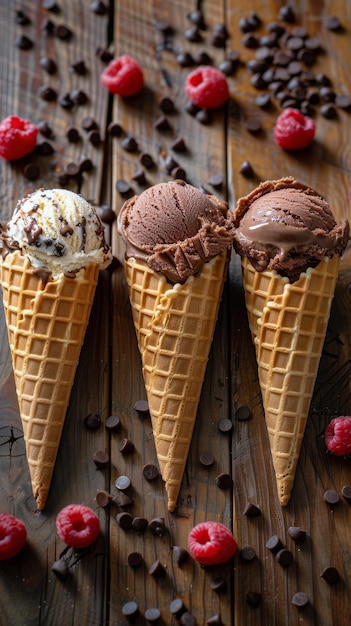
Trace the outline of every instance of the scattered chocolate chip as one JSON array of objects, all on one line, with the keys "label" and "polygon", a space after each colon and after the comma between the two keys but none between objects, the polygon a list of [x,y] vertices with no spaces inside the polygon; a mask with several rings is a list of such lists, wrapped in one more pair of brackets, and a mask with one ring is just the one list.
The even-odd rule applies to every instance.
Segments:
[{"label": "scattered chocolate chip", "polygon": [[186,181],[187,175],[186,177],[186,172],[183,167],[178,166],[171,170],[171,176],[175,179]]},{"label": "scattered chocolate chip", "polygon": [[44,34],[49,35],[53,34],[54,32],[55,25],[53,21],[49,18],[45,18],[42,22],[41,27]]},{"label": "scattered chocolate chip", "polygon": [[90,117],[87,117],[83,118],[82,123],[82,128],[86,131],[90,131],[96,129],[98,129],[98,125],[94,118]]},{"label": "scattered chocolate chip", "polygon": [[127,559],[128,565],[134,569],[135,569],[141,566],[143,559],[142,555],[138,552],[132,552],[128,555]]},{"label": "scattered chocolate chip", "polygon": [[218,430],[223,433],[228,433],[232,431],[233,425],[232,421],[228,418],[222,418],[218,421],[217,426]]},{"label": "scattered chocolate chip", "polygon": [[112,52],[111,52],[107,49],[100,47],[96,50],[96,55],[102,62],[107,64],[108,63],[114,58]]},{"label": "scattered chocolate chip", "polygon": [[284,548],[277,551],[275,558],[280,565],[284,567],[288,567],[293,561],[293,555],[291,551],[287,549]]},{"label": "scattered chocolate chip", "polygon": [[112,498],[112,496],[107,492],[103,490],[99,491],[98,491],[96,495],[96,500],[99,507],[105,508],[111,502]]},{"label": "scattered chocolate chip", "polygon": [[53,138],[53,130],[45,120],[40,120],[37,125],[38,129],[41,134],[42,135],[47,138]]},{"label": "scattered chocolate chip", "polygon": [[212,121],[212,114],[210,110],[208,109],[200,109],[195,115],[196,118],[201,124],[206,125],[210,124]]},{"label": "scattered chocolate chip", "polygon": [[344,498],[351,501],[351,486],[347,485],[344,485],[342,488],[341,493]]},{"label": "scattered chocolate chip", "polygon": [[140,163],[145,167],[148,169],[152,168],[155,166],[155,162],[153,158],[149,153],[144,152],[140,155],[139,159]]},{"label": "scattered chocolate chip", "polygon": [[175,561],[180,568],[188,559],[189,557],[189,554],[187,550],[179,546],[173,546],[173,556]]},{"label": "scattered chocolate chip", "polygon": [[292,526],[288,528],[288,533],[291,538],[297,543],[299,543],[303,541],[306,537],[306,531],[299,527],[295,526]]},{"label": "scattered chocolate chip", "polygon": [[169,121],[165,116],[161,116],[155,121],[153,125],[156,130],[161,131],[167,131],[171,130],[172,127]]},{"label": "scattered chocolate chip", "polygon": [[197,626],[197,621],[194,615],[191,613],[187,611],[183,613],[180,619],[180,625],[183,626]]},{"label": "scattered chocolate chip", "polygon": [[101,139],[100,131],[98,129],[94,129],[88,132],[88,139],[91,144],[95,147],[99,147],[100,145],[102,140]]},{"label": "scattered chocolate chip", "polygon": [[203,465],[205,467],[210,467],[214,464],[215,460],[214,456],[213,455],[210,451],[206,451],[202,453],[201,453],[199,457],[199,460],[202,466]]},{"label": "scattered chocolate chip", "polygon": [[321,576],[327,583],[332,584],[336,583],[340,580],[340,576],[339,572],[336,567],[330,566],[325,568],[321,574]]},{"label": "scattered chocolate chip", "polygon": [[194,116],[199,112],[200,108],[191,101],[189,100],[186,104],[185,108],[186,112],[193,116]]},{"label": "scattered chocolate chip", "polygon": [[142,470],[144,478],[149,481],[152,481],[159,477],[159,470],[157,466],[153,464],[149,463],[144,465],[143,470]]},{"label": "scattered chocolate chip", "polygon": [[283,549],[283,544],[279,537],[276,535],[274,535],[270,537],[266,543],[266,548],[270,550],[272,553],[276,553],[280,550]]},{"label": "scattered chocolate chip", "polygon": [[250,546],[245,546],[240,550],[239,554],[242,560],[247,561],[251,561],[255,559],[257,555],[256,556],[256,552],[254,548]]},{"label": "scattered chocolate chip", "polygon": [[258,95],[255,101],[256,101],[257,106],[259,106],[261,108],[267,108],[271,106],[272,104],[271,97],[269,93],[263,93],[259,95]]},{"label": "scattered chocolate chip", "polygon": [[130,529],[132,526],[133,516],[129,513],[125,511],[121,512],[116,515],[116,521],[118,525],[119,526],[125,530]]},{"label": "scattered chocolate chip", "polygon": [[235,418],[240,421],[244,421],[248,420],[251,416],[251,411],[249,407],[245,405],[243,405],[238,408],[235,413]]},{"label": "scattered chocolate chip", "polygon": [[71,64],[69,68],[69,71],[76,74],[81,75],[85,75],[87,71],[87,68],[84,60],[82,59]]},{"label": "scattered chocolate chip", "polygon": [[198,28],[202,30],[206,30],[207,28],[202,11],[198,9],[199,10],[194,10],[187,14],[187,19],[192,23],[198,26]]},{"label": "scattered chocolate chip", "polygon": [[117,122],[112,122],[114,121],[110,122],[107,128],[108,133],[113,137],[119,137],[123,136],[124,132],[123,127]]},{"label": "scattered chocolate chip", "polygon": [[292,7],[288,4],[287,4],[283,6],[282,6],[279,11],[279,17],[282,21],[290,23],[295,23],[296,21],[296,15]]},{"label": "scattered chocolate chip", "polygon": [[48,142],[44,141],[42,142],[37,143],[36,147],[36,151],[39,155],[44,156],[50,156],[54,153],[54,149],[52,145]]},{"label": "scattered chocolate chip", "polygon": [[57,3],[56,4],[56,0],[43,0],[43,1],[42,5],[44,9],[57,13],[60,12],[60,9]]},{"label": "scattered chocolate chip", "polygon": [[185,612],[186,612],[186,607],[182,599],[180,598],[175,598],[171,603],[169,607],[170,613],[176,617],[176,619],[180,619],[181,615]]},{"label": "scattered chocolate chip", "polygon": [[124,150],[128,152],[133,153],[137,152],[138,148],[138,146],[137,142],[134,137],[128,135],[121,141],[121,146]]},{"label": "scattered chocolate chip", "polygon": [[137,401],[136,401],[133,408],[137,411],[137,413],[144,415],[148,415],[149,413],[149,408],[148,401],[146,400],[139,400]]},{"label": "scattered chocolate chip", "polygon": [[174,30],[170,23],[165,19],[159,19],[155,24],[155,28],[160,32],[167,35],[172,35],[174,31]]},{"label": "scattered chocolate chip", "polygon": [[66,131],[66,136],[69,142],[72,143],[76,143],[80,141],[81,137],[79,132],[76,127],[70,126],[72,127],[68,127]]},{"label": "scattered chocolate chip", "polygon": [[335,105],[340,108],[343,109],[347,110],[351,108],[351,97],[347,95],[336,95],[335,100]]},{"label": "scattered chocolate chip", "polygon": [[57,71],[57,65],[55,61],[51,58],[47,57],[42,57],[40,60],[40,65],[48,74],[52,75],[56,73]]},{"label": "scattered chocolate chip", "polygon": [[122,196],[128,196],[132,191],[131,187],[128,181],[127,181],[123,179],[118,179],[116,182],[116,189],[121,195]]},{"label": "scattered chocolate chip", "polygon": [[124,491],[125,492],[129,490],[131,486],[131,482],[128,476],[122,475],[121,475],[117,477],[115,481],[115,485],[120,491]]},{"label": "scattered chocolate chip", "polygon": [[220,174],[214,174],[212,175],[211,175],[208,181],[209,184],[216,188],[221,188],[223,184],[223,176]]},{"label": "scattered chocolate chip", "polygon": [[61,580],[65,580],[66,579],[69,572],[68,564],[67,563],[64,559],[57,559],[53,564],[51,568],[52,572]]},{"label": "scattered chocolate chip", "polygon": [[138,533],[144,532],[146,529],[148,525],[148,521],[146,518],[140,517],[134,517],[132,524],[132,528]]},{"label": "scattered chocolate chip", "polygon": [[132,453],[134,450],[134,443],[130,440],[126,438],[123,438],[120,442],[118,448],[121,453],[126,454]]},{"label": "scattered chocolate chip", "polygon": [[86,427],[91,430],[97,430],[101,425],[101,419],[99,415],[97,414],[90,414],[85,417],[84,422]]},{"label": "scattered chocolate chip", "polygon": [[69,110],[73,108],[74,104],[74,103],[71,98],[69,93],[68,92],[64,94],[63,94],[58,97],[58,102],[62,108]]},{"label": "scattered chocolate chip", "polygon": [[196,65],[211,65],[213,64],[213,60],[211,56],[204,50],[203,50],[194,54],[194,61]]},{"label": "scattered chocolate chip", "polygon": [[190,67],[194,65],[195,63],[193,56],[188,52],[181,52],[177,54],[176,59],[177,63],[182,67]]},{"label": "scattered chocolate chip", "polygon": [[250,133],[255,134],[261,132],[262,128],[261,122],[256,119],[253,118],[246,120],[245,125],[246,128]]},{"label": "scattered chocolate chip", "polygon": [[326,22],[326,27],[327,29],[332,31],[337,32],[342,30],[342,26],[340,20],[337,16],[328,16]]},{"label": "scattered chocolate chip", "polygon": [[150,566],[149,570],[149,574],[155,578],[159,578],[164,577],[166,572],[164,567],[158,559]]},{"label": "scattered chocolate chip", "polygon": [[80,172],[80,167],[78,163],[74,162],[71,162],[66,165],[66,172],[69,177],[75,178],[79,176]]},{"label": "scattered chocolate chip", "polygon": [[221,576],[219,576],[212,580],[210,585],[212,590],[218,593],[220,593],[225,591],[227,587],[227,583],[226,579]]},{"label": "scattered chocolate chip", "polygon": [[225,473],[220,473],[215,479],[215,483],[219,489],[224,489],[222,490],[228,489],[232,486],[233,482],[232,478],[229,474]]},{"label": "scattered chocolate chip", "polygon": [[250,608],[255,609],[259,606],[260,606],[262,601],[262,597],[261,593],[252,591],[248,591],[246,595],[246,602]]},{"label": "scattered chocolate chip", "polygon": [[246,504],[243,512],[243,516],[244,515],[248,517],[257,516],[261,515],[261,511],[259,507],[253,503],[249,502],[247,503]]},{"label": "scattered chocolate chip", "polygon": [[325,502],[332,506],[338,504],[340,499],[339,495],[337,491],[332,489],[330,489],[326,491],[325,490],[324,497]]},{"label": "scattered chocolate chip", "polygon": [[70,40],[73,35],[73,33],[69,27],[63,24],[58,24],[60,25],[55,25],[54,30],[54,35],[58,38],[63,41],[67,41]]},{"label": "scattered chocolate chip", "polygon": [[29,17],[23,10],[19,9],[18,8],[15,12],[15,23],[22,26],[30,25],[31,21]]},{"label": "scattered chocolate chip", "polygon": [[193,27],[186,29],[184,33],[185,39],[192,42],[201,42],[203,38],[197,26],[193,26]]},{"label": "scattered chocolate chip", "polygon": [[90,7],[91,11],[100,16],[108,14],[108,7],[105,3],[100,0],[93,0],[95,1],[91,3]]},{"label": "scattered chocolate chip", "polygon": [[109,463],[110,458],[108,453],[107,452],[102,450],[99,450],[95,452],[93,456],[93,460],[97,468],[100,469],[107,467]]},{"label": "scattered chocolate chip", "polygon": [[94,167],[92,160],[88,157],[83,157],[79,162],[79,169],[81,173],[83,172],[87,172],[91,171]]},{"label": "scattered chocolate chip", "polygon": [[134,601],[129,601],[122,606],[122,612],[125,617],[129,620],[131,619],[135,619],[138,614],[139,610],[138,604]]},{"label": "scattered chocolate chip", "polygon": [[133,174],[132,179],[132,180],[136,181],[138,185],[145,185],[146,183],[146,178],[144,170],[141,168],[140,168]]},{"label": "scattered chocolate chip", "polygon": [[149,522],[149,526],[152,533],[157,536],[163,536],[166,530],[165,519],[161,517],[157,517],[153,519]]},{"label": "scattered chocolate chip", "polygon": [[241,165],[239,169],[239,172],[244,176],[248,178],[252,177],[254,175],[254,171],[249,161],[244,161]]},{"label": "scattered chocolate chip", "polygon": [[161,615],[161,611],[157,608],[147,608],[144,615],[146,620],[151,624],[154,624],[159,622]]},{"label": "scattered chocolate chip", "polygon": [[171,149],[175,151],[176,152],[186,152],[187,150],[186,144],[183,138],[182,137],[178,137],[171,145]]},{"label": "scattered chocolate chip", "polygon": [[128,495],[123,492],[116,490],[116,492],[113,496],[112,498],[112,502],[122,509],[131,506],[133,503],[133,499]]},{"label": "scattered chocolate chip", "polygon": [[88,97],[85,91],[82,90],[78,88],[77,89],[73,89],[70,93],[70,97],[73,102],[78,105],[83,105],[88,102]]},{"label": "scattered chocolate chip", "polygon": [[159,103],[159,107],[162,112],[166,114],[170,114],[175,112],[175,106],[174,102],[170,97],[166,96],[165,96],[160,99]]},{"label": "scattered chocolate chip", "polygon": [[292,600],[292,604],[297,607],[301,608],[304,607],[308,604],[309,600],[307,594],[303,592],[297,592],[293,595]]},{"label": "scattered chocolate chip", "polygon": [[33,162],[29,162],[31,163],[26,164],[23,170],[23,173],[25,177],[29,180],[37,180],[40,175],[40,169],[38,164]]},{"label": "scattered chocolate chip", "polygon": [[206,624],[208,626],[223,626],[223,623],[219,614],[216,614],[207,619]]},{"label": "scattered chocolate chip", "polygon": [[33,41],[27,36],[23,34],[22,34],[17,37],[16,36],[15,43],[16,47],[23,50],[27,50],[31,49],[34,45]]},{"label": "scattered chocolate chip", "polygon": [[52,87],[48,86],[43,86],[39,88],[38,93],[39,97],[48,102],[56,101],[57,97],[57,92]]}]

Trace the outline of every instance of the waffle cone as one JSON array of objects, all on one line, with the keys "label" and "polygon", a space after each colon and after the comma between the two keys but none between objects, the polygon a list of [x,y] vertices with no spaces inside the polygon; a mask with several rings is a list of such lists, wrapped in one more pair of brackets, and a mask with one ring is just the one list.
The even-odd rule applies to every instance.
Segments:
[{"label": "waffle cone", "polygon": [[274,271],[257,272],[246,258],[242,259],[245,295],[250,327],[255,346],[259,379],[279,499],[282,506],[286,506],[290,498],[321,355],[325,338],[338,272],[340,259],[337,255],[332,258],[325,258],[314,268],[310,268],[295,282],[290,284],[287,278],[282,277]]},{"label": "waffle cone", "polygon": [[146,263],[133,258],[125,261],[125,266],[134,323],[140,352],[142,359],[143,372],[160,472],[165,483],[169,512],[175,509],[186,464],[211,345],[228,264],[228,254],[223,253],[205,264],[200,275],[189,277],[184,284],[171,285],[165,278],[148,267]]},{"label": "waffle cone", "polygon": [[17,251],[6,256],[1,265],[1,278],[4,306],[15,379],[16,388],[32,485],[33,494],[39,511],[45,507],[74,378],[95,292],[99,269],[98,265],[93,264],[80,271],[74,279],[63,276],[44,285],[40,277],[34,273],[29,261]]}]

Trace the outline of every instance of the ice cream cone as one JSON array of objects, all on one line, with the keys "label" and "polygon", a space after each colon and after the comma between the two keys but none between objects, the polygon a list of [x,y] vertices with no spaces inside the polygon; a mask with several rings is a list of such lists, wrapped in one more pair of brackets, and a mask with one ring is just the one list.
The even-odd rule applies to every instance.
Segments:
[{"label": "ice cream cone", "polygon": [[30,261],[18,251],[6,255],[1,265],[1,279],[4,305],[20,412],[32,485],[33,494],[39,511],[45,507],[74,378],[94,296],[99,270],[99,264],[91,264],[78,272],[74,279],[62,275],[44,284],[39,274],[34,273]]},{"label": "ice cream cone", "polygon": [[331,258],[323,258],[315,268],[309,268],[301,274],[299,279],[292,283],[274,271],[266,270],[258,273],[246,257],[242,257],[243,276],[246,304],[252,336],[255,344],[259,381],[261,389],[265,416],[277,485],[279,500],[282,506],[286,506],[290,498],[316,378],[329,318],[330,310],[338,274],[340,259],[336,254]]},{"label": "ice cream cone", "polygon": [[203,382],[227,269],[228,255],[226,251],[207,262],[198,276],[191,276],[182,284],[171,285],[164,276],[152,270],[145,262],[132,258],[126,259],[125,266],[134,323],[142,359],[143,373],[149,406],[156,449],[161,475],[165,482],[169,511],[173,511],[176,506],[192,436]]}]

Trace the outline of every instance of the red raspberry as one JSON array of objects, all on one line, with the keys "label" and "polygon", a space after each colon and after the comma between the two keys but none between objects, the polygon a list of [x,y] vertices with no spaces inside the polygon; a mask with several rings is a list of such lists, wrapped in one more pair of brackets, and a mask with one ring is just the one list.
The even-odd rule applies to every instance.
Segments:
[{"label": "red raspberry", "polygon": [[0,122],[0,156],[7,160],[11,161],[19,159],[25,156],[34,150],[38,132],[38,128],[30,121],[22,119],[17,116],[9,116]]},{"label": "red raspberry", "polygon": [[286,150],[297,150],[305,148],[312,142],[315,134],[315,123],[313,119],[307,116],[304,116],[299,110],[292,108],[288,108],[277,118],[274,130],[274,138],[277,144],[282,148]]},{"label": "red raspberry", "polygon": [[188,98],[197,106],[204,109],[214,109],[220,107],[228,101],[229,97],[229,91],[226,76],[219,70],[210,66],[201,66],[188,74],[185,85],[185,91]]},{"label": "red raspberry", "polygon": [[101,74],[101,81],[104,87],[112,93],[124,97],[128,97],[136,94],[143,88],[144,84],[143,72],[139,64],[133,57],[126,55],[121,56],[112,60]]},{"label": "red raspberry", "polygon": [[56,526],[58,534],[65,543],[69,546],[76,549],[80,548],[84,548],[92,544],[98,537],[100,530],[100,523],[98,518],[92,509],[84,505],[71,504],[62,509],[57,516],[56,521]]},{"label": "red raspberry", "polygon": [[351,416],[340,416],[331,420],[331,421],[327,426],[325,430],[325,442],[328,450],[336,455],[341,456],[351,454]]},{"label": "red raspberry", "polygon": [[226,526],[218,522],[208,521],[199,524],[192,529],[189,535],[188,540],[189,549],[193,557],[201,564],[207,566],[221,564],[230,560],[237,550],[237,544],[232,534]]},{"label": "red raspberry", "polygon": [[23,547],[25,543],[27,535],[26,527],[22,521],[11,515],[6,513],[0,513],[0,561],[11,558],[18,554]]}]

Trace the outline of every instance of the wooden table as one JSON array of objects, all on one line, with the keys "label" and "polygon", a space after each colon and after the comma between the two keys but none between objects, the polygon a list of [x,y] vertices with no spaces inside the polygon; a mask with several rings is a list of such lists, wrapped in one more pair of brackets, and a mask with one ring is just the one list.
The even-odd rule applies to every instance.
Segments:
[{"label": "wooden table", "polygon": [[[101,274],[69,407],[46,511],[37,513],[32,498],[2,308],[0,314],[0,509],[22,518],[28,528],[28,542],[19,557],[0,564],[0,623],[4,626],[76,624],[117,626],[126,623],[121,606],[134,599],[140,608],[136,624],[146,624],[145,609],[158,606],[162,613],[161,624],[178,624],[169,609],[172,599],[181,598],[200,626],[219,613],[224,626],[290,626],[301,624],[320,626],[347,626],[350,622],[351,572],[351,506],[341,495],[339,504],[332,508],[322,499],[326,490],[351,485],[351,460],[327,455],[322,432],[333,415],[350,413],[351,346],[350,335],[351,257],[346,253],[341,270],[291,501],[284,510],[278,504],[252,345],[244,305],[239,259],[233,255],[208,365],[194,435],[176,513],[168,514],[162,481],[148,482],[141,476],[144,463],[157,463],[150,422],[136,413],[134,403],[146,397],[122,264]],[[138,155],[145,151],[153,155],[157,166],[146,172],[148,185],[169,179],[163,163],[177,134],[184,136],[189,152],[175,156],[190,182],[229,200],[231,207],[262,180],[291,175],[317,189],[331,203],[337,220],[350,215],[350,112],[340,109],[335,120],[316,112],[316,138],[308,150],[287,154],[275,145],[271,134],[279,107],[264,110],[256,105],[257,90],[251,85],[246,63],[256,51],[243,46],[239,20],[255,9],[264,22],[258,33],[267,34],[266,25],[276,20],[282,3],[271,0],[200,1],[208,28],[199,44],[185,40],[184,33],[190,25],[187,14],[196,7],[196,2],[131,0],[111,3],[110,14],[98,15],[86,0],[61,0],[59,13],[42,8],[43,3],[23,0],[19,7],[32,19],[29,25],[17,24],[14,2],[3,0],[0,5],[0,119],[14,113],[35,122],[47,120],[56,135],[48,141],[54,147],[53,155],[35,157],[41,171],[38,180],[30,181],[22,173],[27,160],[16,163],[0,162],[1,222],[9,219],[18,198],[40,186],[48,188],[58,185],[57,174],[84,155],[91,158],[95,168],[79,179],[71,178],[65,184],[98,206],[107,204],[117,213],[125,198],[116,189],[117,180],[126,180],[136,194],[144,188],[132,179],[140,166]],[[229,80],[232,101],[226,109],[215,111],[211,123],[204,125],[185,111],[184,80],[190,68],[180,67],[174,51],[186,50],[194,54],[205,47],[217,64],[226,56],[223,48],[211,45],[211,31],[217,23],[225,23],[230,36],[226,48],[239,50],[241,63]],[[309,35],[320,38],[324,49],[313,69],[330,77],[336,93],[351,93],[349,64],[351,4],[340,1],[295,0],[291,4]],[[195,524],[205,520],[219,520],[233,530],[240,548],[251,545],[258,556],[247,562],[239,554],[226,566],[204,569],[190,559],[179,567],[173,546],[187,547],[188,533]],[[65,548],[55,531],[55,517],[62,507],[78,501],[96,509],[102,528],[97,547],[80,558],[67,552],[71,572],[64,583],[52,573],[51,566]],[[96,49],[135,55],[144,68],[146,85],[142,95],[126,100],[109,98],[98,79],[104,65]],[[116,477],[127,474],[133,486],[132,514],[150,520],[163,516],[167,531],[161,536],[121,529],[115,522],[119,507],[100,508],[96,501],[97,490],[113,491]],[[88,103],[69,110],[39,97],[38,89],[48,83],[62,96],[78,86],[89,95]],[[264,544],[276,534],[295,557],[288,569],[281,566]],[[154,125],[160,116],[159,101],[164,94],[173,97],[177,111],[169,117],[171,130],[159,131]],[[111,137],[106,130],[109,121],[115,121],[138,142],[139,154],[124,150],[121,138]],[[103,141],[94,147],[81,125],[88,115],[97,121]],[[94,451],[107,448],[112,462],[107,470],[97,470],[93,462]],[[114,225],[105,227],[116,257],[123,260],[123,249]],[[56,25],[67,25],[73,33],[69,41],[48,33],[48,18]],[[337,566],[341,581],[330,586],[320,575],[327,566]],[[103,423],[112,413],[121,416],[121,433],[109,433]],[[38,67],[43,55],[56,59],[58,72],[51,76]],[[293,524],[307,531],[305,543],[295,544],[286,531]],[[133,455],[122,455],[117,447],[122,436],[131,438],[136,447]],[[96,431],[87,430],[83,421],[88,414],[99,414],[103,425]],[[336,14],[345,28],[341,33],[326,29],[326,17]],[[310,603],[300,610],[290,601],[297,590],[307,593]],[[218,489],[215,479],[221,473],[231,473],[233,489]],[[148,569],[158,559],[167,571],[163,579],[153,579]],[[133,550],[143,554],[143,566],[132,570],[126,559]],[[81,141],[69,144],[65,133],[71,124],[80,130]],[[25,34],[34,42],[32,49],[18,49],[15,38]],[[225,176],[222,189],[214,189],[207,181],[217,172]],[[214,455],[215,465],[205,468],[199,461],[200,454],[208,451]],[[252,416],[243,422],[235,418],[239,406],[250,406]],[[262,514],[253,518],[243,514],[248,502],[258,505]],[[219,432],[218,423],[222,417],[232,420],[232,433]],[[263,126],[258,134],[247,131],[246,120],[257,119]],[[88,71],[83,75],[70,71],[71,65],[84,59]],[[255,175],[246,178],[239,170],[243,161],[250,161]],[[162,20],[168,21],[175,31],[167,38],[159,28]],[[253,609],[253,594],[260,594],[261,603]]]}]

